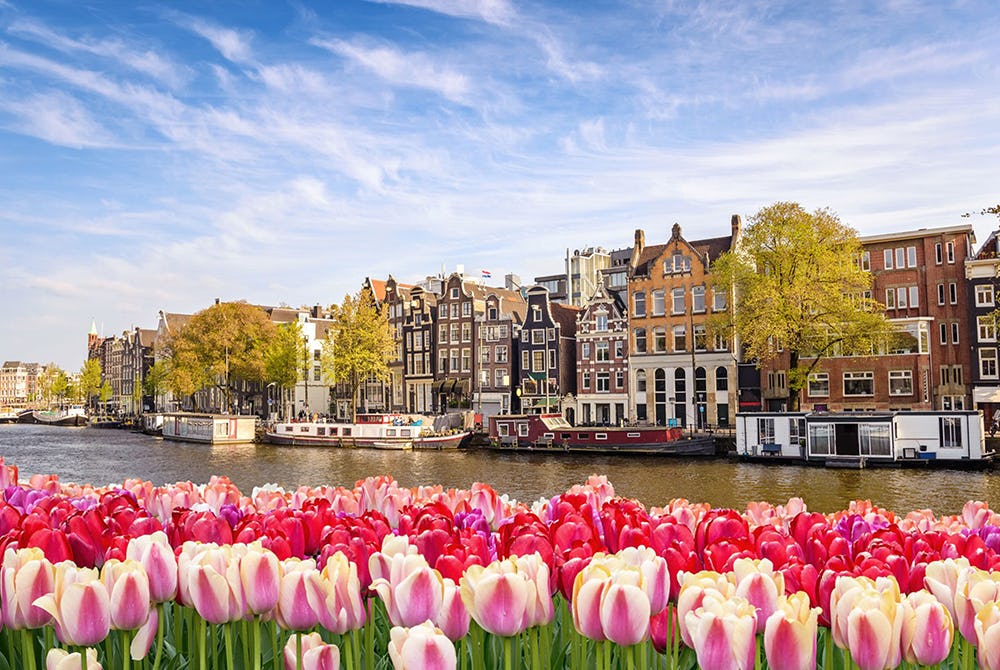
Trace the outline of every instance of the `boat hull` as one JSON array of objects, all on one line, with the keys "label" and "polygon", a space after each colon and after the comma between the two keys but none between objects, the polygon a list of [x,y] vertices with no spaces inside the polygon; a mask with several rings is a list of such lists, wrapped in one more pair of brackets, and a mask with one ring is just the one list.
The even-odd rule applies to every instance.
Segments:
[{"label": "boat hull", "polygon": [[33,423],[45,425],[69,427],[79,427],[86,426],[88,422],[88,418],[84,415],[70,415],[66,416],[58,415],[50,415],[44,412],[36,412],[33,412]]},{"label": "boat hull", "polygon": [[416,438],[363,438],[320,436],[296,434],[286,434],[267,431],[264,438],[267,443],[279,446],[342,448],[362,448],[388,450],[408,450],[412,449],[433,450],[457,449],[471,433],[467,432],[441,436],[428,436]]}]

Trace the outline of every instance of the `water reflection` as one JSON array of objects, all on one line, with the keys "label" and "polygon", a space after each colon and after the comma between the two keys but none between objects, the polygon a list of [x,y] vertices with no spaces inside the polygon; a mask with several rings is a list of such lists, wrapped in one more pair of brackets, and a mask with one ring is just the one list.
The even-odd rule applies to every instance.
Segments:
[{"label": "water reflection", "polygon": [[1000,473],[989,471],[970,472],[949,470],[831,470],[810,467],[758,465],[718,460],[672,459],[642,456],[480,452],[405,452],[273,447],[261,445],[210,446],[167,441],[125,431],[21,425],[0,425],[0,455],[19,467],[24,480],[32,473],[58,474],[65,482],[119,483],[128,477],[140,477],[158,484],[183,480],[206,482],[212,474],[226,475],[247,493],[255,486],[271,482],[286,486],[328,484],[352,486],[359,478],[388,473],[404,485],[433,484],[465,488],[475,481],[485,482],[517,499],[528,501],[558,493],[594,474],[607,474],[620,495],[637,498],[648,505],[662,505],[676,497],[708,502],[717,507],[743,508],[748,501],[761,500],[780,503],[795,495],[804,498],[811,510],[824,511],[843,509],[849,501],[861,498],[898,511],[932,507],[936,513],[956,513],[967,499],[1000,500]]}]

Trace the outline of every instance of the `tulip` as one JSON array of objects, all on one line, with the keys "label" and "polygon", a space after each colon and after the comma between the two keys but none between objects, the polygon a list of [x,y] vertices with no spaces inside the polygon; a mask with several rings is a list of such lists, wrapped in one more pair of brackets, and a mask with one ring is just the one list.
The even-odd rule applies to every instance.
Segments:
[{"label": "tulip", "polygon": [[390,637],[388,651],[394,670],[454,670],[457,665],[457,658],[454,646],[447,636],[439,629],[435,628],[431,621],[410,628],[394,627],[390,630]]},{"label": "tulip", "polygon": [[53,648],[48,651],[45,661],[46,666],[46,670],[103,670],[102,665],[98,662],[96,649],[91,648],[86,648],[86,664],[83,666],[83,660],[79,652],[70,653],[63,649]]},{"label": "tulip", "polygon": [[988,603],[1000,600],[1000,573],[973,568],[958,574],[955,593],[955,604],[956,624],[963,637],[973,645],[977,645],[977,636],[975,628],[975,618],[978,612]]},{"label": "tulip", "polygon": [[889,589],[881,591],[868,587],[863,587],[862,592],[854,602],[852,608],[847,616],[847,636],[848,648],[854,661],[861,670],[885,670],[899,666],[901,661],[901,633],[903,618],[899,604],[899,594]]},{"label": "tulip", "polygon": [[246,553],[239,559],[239,573],[248,611],[254,615],[260,615],[273,609],[278,603],[279,586],[281,579],[281,563],[273,552],[263,549],[262,544],[258,541],[247,546]]},{"label": "tulip", "polygon": [[504,637],[510,637],[526,630],[534,616],[531,610],[537,601],[536,582],[518,569],[514,558],[491,562],[487,567],[475,565],[469,567],[460,582],[461,597],[472,618],[487,632]]},{"label": "tulip", "polygon": [[[239,573],[239,561],[232,546],[221,546],[206,544],[197,549],[191,548],[186,554],[183,549],[178,561],[179,589],[185,601],[191,604],[202,618],[208,622],[217,625],[241,619],[244,614],[245,605]],[[185,543],[185,548],[191,547],[189,543]]]},{"label": "tulip", "polygon": [[901,633],[901,641],[903,657],[909,664],[932,665],[941,663],[949,654],[954,634],[954,625],[947,608],[932,595],[926,591],[919,591],[907,595],[902,604],[903,623]]},{"label": "tulip", "polygon": [[361,628],[366,622],[367,615],[361,593],[361,584],[358,574],[358,566],[342,552],[338,551],[328,558],[321,575],[321,584],[324,590],[325,599],[320,609],[320,624],[328,630],[337,634],[343,634],[351,630]]},{"label": "tulip", "polygon": [[734,561],[733,570],[736,582],[736,595],[745,598],[757,608],[757,633],[762,633],[767,620],[777,608],[779,597],[785,595],[784,576],[779,572],[774,572],[772,562],[767,559],[758,560],[743,558]]},{"label": "tulip", "polygon": [[378,578],[373,580],[371,587],[379,596],[385,604],[390,621],[393,625],[407,627],[414,626],[436,616],[441,607],[443,599],[443,579],[439,573],[428,565],[425,558],[418,554],[395,554],[389,563],[389,578]]},{"label": "tulip", "polygon": [[783,596],[778,599],[775,611],[768,617],[764,627],[764,647],[768,666],[774,670],[814,670],[816,666],[818,619],[821,608],[809,608],[810,600],[808,594],[800,591],[788,596]]},{"label": "tulip", "polygon": [[678,626],[680,630],[682,639],[688,647],[693,647],[693,639],[687,625],[687,614],[699,608],[708,593],[715,593],[724,598],[732,597],[735,593],[735,587],[724,575],[711,571],[702,571],[697,573],[681,573],[678,577],[680,588],[678,595],[677,608]]},{"label": "tulip", "polygon": [[601,599],[600,608],[601,626],[608,640],[622,646],[629,646],[647,639],[649,634],[649,622],[651,615],[649,599],[638,585],[622,583],[613,575],[610,584]]},{"label": "tulip", "polygon": [[41,549],[36,548],[18,549],[8,548],[4,556],[3,565],[0,569],[0,602],[2,606],[3,625],[14,630],[42,628],[52,620],[49,613],[33,605],[35,600],[54,591],[55,568],[45,557]]},{"label": "tulip", "polygon": [[149,580],[151,602],[160,603],[173,600],[177,592],[178,578],[178,569],[176,557],[165,532],[158,531],[151,534],[136,537],[130,540],[126,552],[126,558],[138,561],[144,568]]},{"label": "tulip", "polygon": [[279,626],[288,630],[299,631],[309,630],[320,622],[320,610],[325,600],[321,574],[315,567],[315,562],[311,559],[302,560],[291,558],[284,561],[283,569],[284,573],[280,582],[278,603],[275,612],[275,619]]},{"label": "tulip", "polygon": [[723,598],[716,590],[705,593],[700,608],[686,613],[686,628],[690,632],[698,663],[702,670],[748,670],[754,667],[756,651],[755,635],[756,623],[756,608],[742,597]]},{"label": "tulip", "polygon": [[154,607],[150,609],[148,617],[145,623],[137,630],[130,643],[130,656],[132,660],[139,660],[143,659],[147,656],[158,633],[160,610]]},{"label": "tulip", "polygon": [[982,607],[976,616],[974,624],[977,638],[978,654],[978,665],[985,670],[1000,670],[1000,602],[990,602]]},{"label": "tulip", "polygon": [[56,567],[54,592],[38,598],[33,604],[49,613],[55,621],[56,636],[66,645],[91,646],[107,638],[111,625],[110,598],[106,586],[100,581],[98,571],[93,568],[79,568],[69,562],[60,562]]},{"label": "tulip", "polygon": [[141,564],[133,560],[120,561],[115,558],[106,562],[101,570],[101,578],[110,595],[111,627],[116,630],[137,630],[147,621],[151,606],[149,580]]},{"label": "tulip", "polygon": [[296,660],[297,653],[301,650],[301,670],[338,670],[340,666],[340,651],[337,645],[325,643],[317,632],[306,635],[299,634],[291,636],[283,649],[285,670],[297,670]]},{"label": "tulip", "polygon": [[449,578],[444,578],[444,588],[441,609],[436,618],[435,623],[451,641],[457,641],[468,635],[471,619],[469,612],[462,600],[459,586]]}]

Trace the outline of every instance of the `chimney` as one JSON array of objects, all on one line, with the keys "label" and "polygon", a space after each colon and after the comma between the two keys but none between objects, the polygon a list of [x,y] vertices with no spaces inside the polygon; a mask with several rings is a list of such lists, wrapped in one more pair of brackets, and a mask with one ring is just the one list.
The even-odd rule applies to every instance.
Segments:
[{"label": "chimney", "polygon": [[741,233],[742,226],[741,217],[737,214],[733,214],[731,220],[731,234],[734,242],[738,239]]},{"label": "chimney", "polygon": [[638,260],[642,253],[645,246],[645,242],[644,231],[641,229],[636,229],[634,236],[634,244],[629,264],[631,269],[634,270],[637,266]]}]

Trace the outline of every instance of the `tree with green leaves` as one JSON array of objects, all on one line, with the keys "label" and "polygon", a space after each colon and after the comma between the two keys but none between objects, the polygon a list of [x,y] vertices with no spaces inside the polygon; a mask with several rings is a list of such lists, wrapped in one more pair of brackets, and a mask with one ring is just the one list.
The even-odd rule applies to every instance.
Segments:
[{"label": "tree with green leaves", "polygon": [[265,378],[265,355],[276,333],[276,327],[262,308],[243,302],[225,302],[216,304],[195,314],[169,341],[172,385],[188,395],[202,389],[215,387],[223,393],[227,409],[231,407],[234,394],[242,398],[247,392],[243,387],[244,382],[263,382]]},{"label": "tree with green leaves", "polygon": [[308,354],[302,332],[301,325],[297,320],[293,322],[278,325],[276,333],[265,355],[265,376],[269,383],[273,383],[279,389],[282,399],[295,387],[299,378],[299,370],[302,359]]},{"label": "tree with green leaves", "polygon": [[106,379],[101,385],[98,394],[99,401],[104,409],[104,413],[107,414],[107,403],[113,395],[113,390],[109,382]]},{"label": "tree with green leaves", "polygon": [[79,388],[86,404],[89,408],[99,392],[102,379],[102,371],[100,363],[97,358],[89,358],[85,362],[80,371],[79,384]]},{"label": "tree with green leaves", "polygon": [[47,406],[51,406],[54,400],[62,401],[66,397],[70,384],[69,378],[63,370],[54,363],[49,363],[39,377],[38,382],[39,394],[45,401]]},{"label": "tree with green leaves", "polygon": [[730,331],[738,337],[747,360],[778,362],[782,351],[788,355],[788,407],[794,412],[800,407],[801,390],[822,359],[836,352],[870,355],[898,336],[885,316],[883,306],[871,298],[872,276],[858,263],[862,250],[857,233],[826,208],[809,212],[797,203],[779,202],[760,210],[751,218],[736,249],[721,255],[710,268],[714,287],[736,297],[730,311],[713,319],[709,326],[716,332]]},{"label": "tree with green leaves", "polygon": [[154,362],[150,367],[146,374],[143,382],[145,393],[152,397],[152,411],[157,411],[158,397],[167,389],[170,372],[168,360],[160,360]]},{"label": "tree with green leaves", "polygon": [[331,384],[344,383],[349,388],[352,401],[352,422],[356,417],[358,392],[364,380],[372,377],[382,380],[389,379],[389,362],[395,354],[395,343],[387,312],[378,310],[373,297],[368,289],[364,289],[354,296],[347,295],[340,306],[334,306],[332,336],[324,342],[321,358],[321,365],[325,379]]},{"label": "tree with green leaves", "polygon": [[141,381],[138,379],[134,379],[131,395],[132,411],[134,415],[142,414],[142,409],[143,389]]}]

